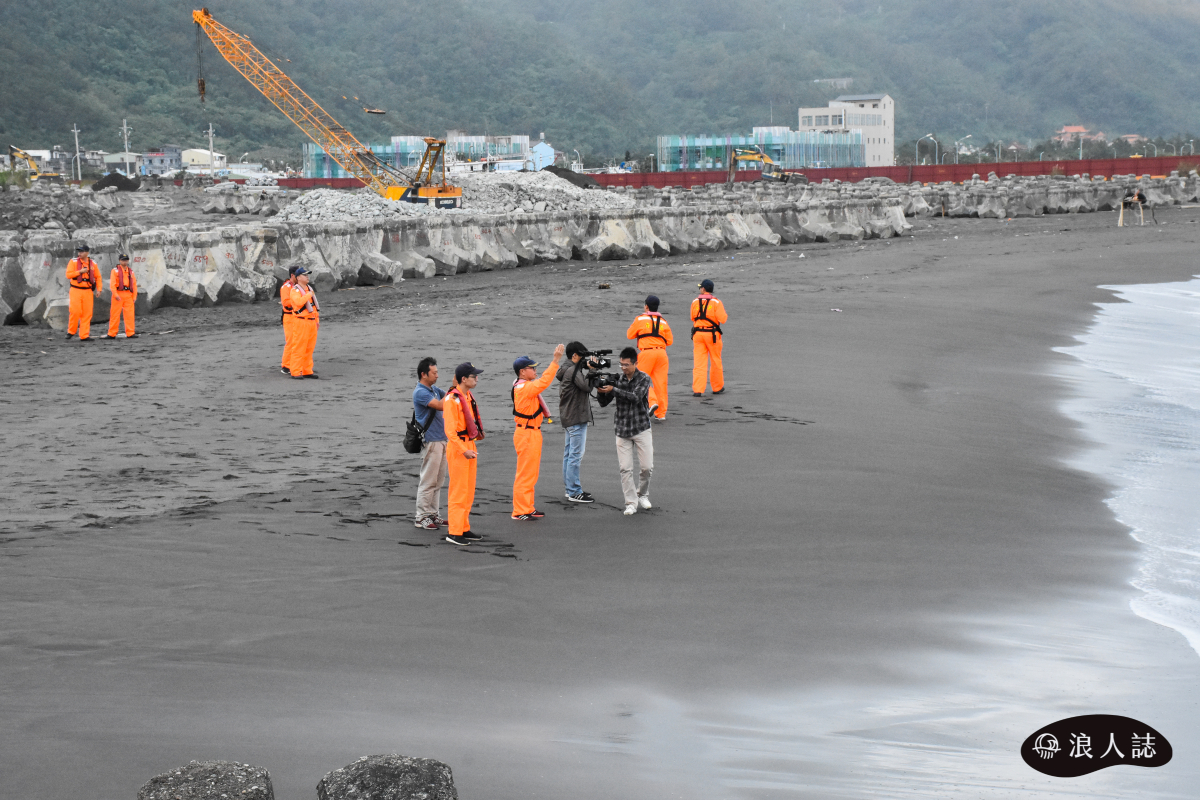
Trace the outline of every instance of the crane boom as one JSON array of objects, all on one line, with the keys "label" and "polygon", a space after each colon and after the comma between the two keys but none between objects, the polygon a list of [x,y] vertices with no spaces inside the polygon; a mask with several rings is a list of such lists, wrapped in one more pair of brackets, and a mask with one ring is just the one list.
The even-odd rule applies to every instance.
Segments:
[{"label": "crane boom", "polygon": [[388,199],[429,204],[439,207],[457,207],[461,205],[462,189],[446,183],[444,168],[440,184],[433,181],[433,173],[438,160],[443,157],[445,140],[425,138],[426,149],[417,179],[412,180],[399,170],[382,161],[329,114],[245,37],[216,21],[207,8],[193,11],[193,22],[204,32],[227,61],[336,162],[378,194]]}]

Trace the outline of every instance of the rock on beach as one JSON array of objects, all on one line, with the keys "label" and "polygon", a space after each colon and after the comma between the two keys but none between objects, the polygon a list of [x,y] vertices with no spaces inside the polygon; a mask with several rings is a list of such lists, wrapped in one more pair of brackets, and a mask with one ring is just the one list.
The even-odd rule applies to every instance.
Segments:
[{"label": "rock on beach", "polygon": [[184,767],[155,776],[142,786],[137,795],[138,800],[274,800],[273,788],[268,771],[261,767],[225,761],[193,761]]},{"label": "rock on beach", "polygon": [[318,800],[458,800],[450,767],[442,762],[431,759],[409,757],[396,754],[365,756],[349,765],[326,774],[317,785]]}]

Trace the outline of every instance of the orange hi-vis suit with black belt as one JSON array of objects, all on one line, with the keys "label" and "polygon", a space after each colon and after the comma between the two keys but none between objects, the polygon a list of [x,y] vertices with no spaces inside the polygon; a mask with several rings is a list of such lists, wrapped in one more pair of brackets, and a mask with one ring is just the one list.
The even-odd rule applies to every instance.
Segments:
[{"label": "orange hi-vis suit with black belt", "polygon": [[291,360],[288,366],[292,378],[313,374],[313,359],[319,326],[319,304],[312,289],[296,283],[290,291],[289,296],[293,311],[293,348]]},{"label": "orange hi-vis suit with black belt", "polygon": [[111,271],[110,280],[111,299],[108,332],[108,336],[113,339],[117,336],[120,318],[124,315],[124,327],[127,338],[135,334],[135,304],[137,293],[137,282],[131,267],[118,265]]},{"label": "orange hi-vis suit with black belt", "polygon": [[448,483],[447,515],[448,535],[459,536],[471,529],[469,517],[475,494],[478,458],[467,458],[462,454],[467,451],[477,452],[475,440],[471,439],[465,419],[466,414],[471,414],[480,439],[484,434],[476,403],[469,390],[456,386],[443,399],[443,419],[447,442],[446,453],[449,476]]},{"label": "orange hi-vis suit with black belt", "polygon": [[539,475],[543,440],[541,426],[548,416],[548,411],[540,395],[552,383],[558,367],[552,362],[538,379],[530,381],[517,380],[512,390],[515,428],[512,440],[518,457],[513,488],[513,516],[532,513],[536,510],[535,493]]},{"label": "orange hi-vis suit with black belt", "polygon": [[93,313],[93,305],[94,297],[99,296],[102,290],[101,275],[98,265],[89,257],[82,259],[77,257],[70,260],[66,268],[66,276],[70,284],[69,299],[69,315],[68,334],[73,336],[77,332],[81,341],[90,338],[90,324]]},{"label": "orange hi-vis suit with black belt", "polygon": [[649,375],[653,383],[648,395],[650,405],[659,404],[655,416],[660,420],[665,418],[668,406],[668,379],[669,361],[665,348],[674,342],[670,327],[658,312],[645,312],[637,317],[627,332],[627,338],[636,340],[639,351],[638,368]]},{"label": "orange hi-vis suit with black belt", "polygon": [[282,313],[281,317],[285,341],[281,362],[281,368],[290,372],[290,366],[294,351],[294,338],[293,328],[294,318],[291,303],[291,291],[294,285],[291,278],[280,287],[280,298]]},{"label": "orange hi-vis suit with black belt", "polygon": [[693,393],[702,393],[711,374],[711,385],[714,392],[719,392],[724,389],[722,355],[723,332],[721,327],[729,318],[721,301],[706,291],[692,302],[690,312],[692,323],[692,334],[694,361],[692,385]]}]

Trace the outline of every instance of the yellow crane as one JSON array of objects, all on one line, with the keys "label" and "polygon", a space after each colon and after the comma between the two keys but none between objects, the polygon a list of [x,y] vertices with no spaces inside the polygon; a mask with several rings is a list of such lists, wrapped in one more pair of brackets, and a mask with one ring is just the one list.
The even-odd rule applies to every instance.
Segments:
[{"label": "yellow crane", "polygon": [[61,174],[52,172],[41,172],[38,167],[34,158],[25,151],[10,144],[8,150],[11,167],[15,173],[18,160],[25,162],[31,182],[41,180],[61,183],[63,179]]},{"label": "yellow crane", "polygon": [[[193,21],[197,24],[198,52],[202,43],[198,35],[203,31],[226,60],[311,139],[348,172],[361,180],[371,189],[387,199],[432,205],[441,208],[461,207],[462,189],[446,183],[444,159],[446,140],[425,137],[426,148],[415,175],[411,175],[381,160],[294,83],[285,73],[254,46],[249,39],[233,31],[215,20],[207,8],[193,11]],[[201,100],[205,94],[205,82],[202,73],[198,81]],[[441,181],[434,178],[440,164]]]}]

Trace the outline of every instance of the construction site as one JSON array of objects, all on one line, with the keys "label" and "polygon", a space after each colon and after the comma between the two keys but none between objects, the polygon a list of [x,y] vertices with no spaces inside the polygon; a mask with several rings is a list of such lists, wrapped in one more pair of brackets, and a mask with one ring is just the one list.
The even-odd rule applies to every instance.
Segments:
[{"label": "construction site", "polygon": [[[307,184],[344,187],[299,189],[302,180],[214,181],[210,178],[144,176],[138,183],[114,175],[87,190],[65,185],[59,175],[33,175],[29,190],[7,185],[0,195],[0,316],[5,324],[66,326],[68,298],[64,269],[79,241],[87,241],[102,270],[110,269],[119,253],[128,253],[139,276],[138,309],[268,300],[276,295],[291,265],[305,265],[322,291],[566,260],[614,260],[786,244],[897,237],[910,230],[910,218],[928,215],[1009,218],[1021,216],[1118,210],[1135,185],[1147,194],[1151,206],[1197,202],[1200,185],[1196,173],[1088,175],[956,175],[950,180],[897,180],[903,168],[865,169],[861,132],[762,128],[745,137],[659,137],[660,173],[585,176],[549,165],[526,137],[395,137],[389,147],[365,146],[242,36],[200,9],[192,19],[218,52],[308,137],[306,172],[325,177]],[[856,182],[816,177],[839,171],[794,169],[824,163],[848,164]],[[205,79],[197,84],[203,101]]]}]

